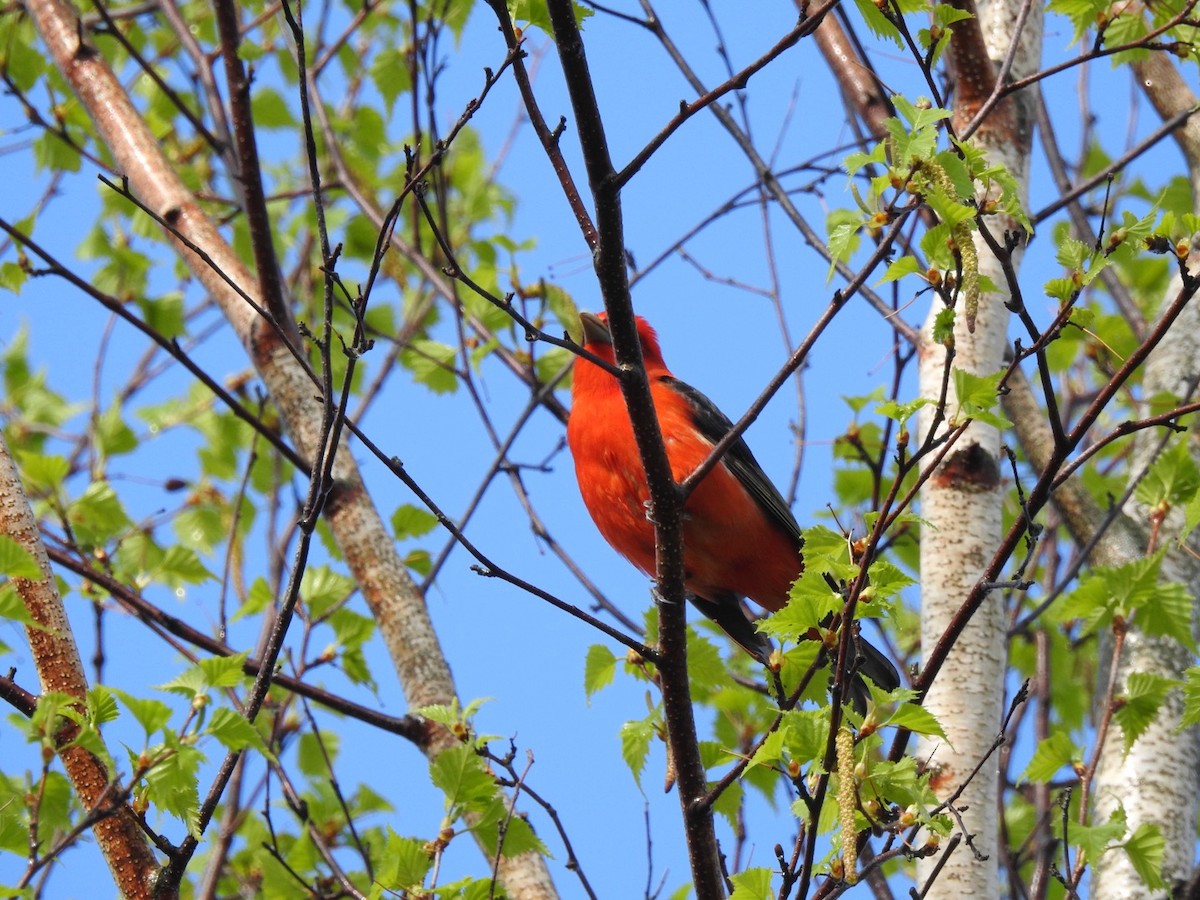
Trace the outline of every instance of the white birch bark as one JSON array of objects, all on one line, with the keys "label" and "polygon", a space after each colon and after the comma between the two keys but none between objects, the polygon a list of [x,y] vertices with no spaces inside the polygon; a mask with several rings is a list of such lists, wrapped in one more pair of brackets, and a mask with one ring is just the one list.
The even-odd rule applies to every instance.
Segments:
[{"label": "white birch bark", "polygon": [[[1178,731],[1184,700],[1178,691],[1171,692],[1157,718],[1125,754],[1123,731],[1115,720],[1101,755],[1096,778],[1095,823],[1103,823],[1120,808],[1127,817],[1127,836],[1146,823],[1157,827],[1166,841],[1162,873],[1169,889],[1150,891],[1124,851],[1114,847],[1095,861],[1093,897],[1097,900],[1168,897],[1177,885],[1188,882],[1193,867],[1196,819],[1200,806],[1200,731],[1194,728]],[[1167,391],[1182,400],[1194,399],[1200,367],[1200,305],[1193,302],[1187,306],[1146,363],[1142,395],[1147,398]],[[1139,632],[1135,616],[1127,633],[1117,667],[1116,695],[1120,697],[1131,673],[1149,673],[1177,679],[1196,659],[1190,650],[1169,637],[1151,637]],[[1200,564],[1188,550],[1175,545],[1164,558],[1160,580],[1186,584],[1194,599],[1200,589]],[[1151,464],[1163,437],[1158,431],[1143,431],[1135,443],[1134,478]],[[1179,532],[1184,511],[1175,508],[1159,527],[1160,541],[1172,541]],[[1149,508],[1133,503],[1126,512],[1149,529]],[[1174,297],[1182,286],[1179,278],[1173,279],[1166,298]],[[1195,437],[1189,439],[1193,457],[1200,457]],[[1190,262],[1193,269],[1200,263],[1200,254],[1193,253]]]},{"label": "white birch bark", "polygon": [[[927,651],[939,640],[977,582],[1001,540],[1000,437],[994,426],[972,423],[921,492],[921,515],[927,522],[921,540],[922,645]],[[990,750],[1001,724],[1007,656],[1003,612],[998,593],[986,598],[957,641],[924,701],[948,734],[949,742],[922,740],[917,756],[937,768],[934,787],[942,798],[957,790]],[[955,804],[963,810],[961,820],[975,851],[964,845],[948,858],[926,896],[988,898],[1001,893],[997,866],[999,829],[998,758],[992,755]],[[990,375],[1002,369],[1008,322],[1006,279],[998,261],[979,234],[975,238],[980,270],[999,290],[982,297],[974,334],[968,331],[965,313],[960,307],[956,317],[954,366],[976,375]],[[1040,4],[1032,3],[1023,27],[1018,31],[1020,3],[1007,0],[982,4],[977,11],[987,53],[998,66],[1015,38],[1019,42],[1012,66],[1013,78],[1037,70],[1042,34]],[[1016,102],[995,109],[973,138],[993,162],[1002,163],[1025,189],[1028,178],[1028,116]],[[921,396],[939,398],[945,377],[946,348],[932,340],[933,325],[941,304],[935,304],[922,330],[918,370]],[[953,66],[957,83],[955,123],[960,130],[973,117],[988,80],[978,68],[986,59],[969,66],[966,53]],[[918,884],[926,885],[940,859],[937,855],[918,862]],[[997,237],[1018,226],[992,217],[987,226]],[[927,407],[920,421],[922,438],[928,433],[932,412]],[[953,416],[957,407],[951,381],[946,411]]]},{"label": "white birch bark", "polygon": [[[1104,822],[1119,807],[1124,809],[1130,834],[1144,823],[1157,826],[1166,843],[1162,874],[1169,890],[1149,892],[1124,851],[1113,849],[1096,861],[1093,896],[1099,900],[1138,897],[1164,897],[1191,877],[1194,857],[1195,824],[1200,805],[1200,730],[1176,731],[1182,711],[1182,698],[1173,691],[1158,718],[1125,755],[1123,733],[1117,724],[1104,747],[1097,772],[1095,821]],[[1168,392],[1181,400],[1196,398],[1200,367],[1200,307],[1193,298],[1146,363],[1142,397]],[[1151,638],[1139,632],[1134,618],[1118,663],[1118,693],[1123,690],[1131,672],[1144,672],[1176,678],[1196,660],[1189,650],[1169,638]],[[1153,54],[1133,65],[1136,75],[1159,114],[1165,118],[1195,106],[1197,98],[1169,56]],[[1200,210],[1200,121],[1194,116],[1172,136],[1184,155],[1192,188],[1194,208]],[[1175,546],[1166,554],[1161,579],[1186,583],[1194,600],[1200,591],[1200,565],[1191,551]],[[1135,444],[1134,476],[1150,464],[1161,435],[1142,431]],[[1164,541],[1173,539],[1183,513],[1174,509],[1159,529]],[[1125,512],[1138,522],[1148,523],[1148,510],[1132,504]],[[1173,278],[1162,306],[1180,291],[1181,279]],[[1194,273],[1200,265],[1200,254],[1194,247],[1187,264]],[[1193,436],[1189,440],[1192,457],[1200,460],[1200,447]]]}]

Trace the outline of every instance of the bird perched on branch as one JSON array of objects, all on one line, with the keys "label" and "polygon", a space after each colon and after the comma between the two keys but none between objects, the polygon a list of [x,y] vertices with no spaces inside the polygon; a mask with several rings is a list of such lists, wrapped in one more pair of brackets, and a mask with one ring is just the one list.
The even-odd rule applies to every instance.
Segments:
[{"label": "bird perched on branch", "polygon": [[[804,570],[801,530],[782,496],[765,474],[740,436],[689,495],[683,509],[684,586],[690,601],[757,660],[766,663],[772,647],[768,638],[755,630],[740,601],[747,597],[766,610],[777,611],[787,603],[791,586]],[[656,569],[655,530],[647,514],[649,489],[623,396],[615,374],[581,356],[576,359],[567,435],[584,504],[607,543],[651,577]],[[677,482],[689,477],[733,425],[703,393],[674,377],[664,362],[654,329],[639,316],[637,328],[650,388],[672,473]],[[865,675],[886,691],[899,687],[899,675],[884,654],[856,636],[857,673],[850,685],[851,700],[862,713],[869,695],[861,679]],[[614,364],[613,345],[605,314],[582,313],[583,347],[601,360]]]}]

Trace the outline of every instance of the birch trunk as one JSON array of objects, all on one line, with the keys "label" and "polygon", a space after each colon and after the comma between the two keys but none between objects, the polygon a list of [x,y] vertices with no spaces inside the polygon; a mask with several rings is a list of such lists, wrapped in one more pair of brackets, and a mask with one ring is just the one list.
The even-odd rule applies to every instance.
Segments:
[{"label": "birch trunk", "polygon": [[[1141,825],[1156,825],[1166,843],[1162,875],[1169,889],[1150,893],[1123,851],[1111,850],[1096,860],[1093,896],[1099,900],[1135,897],[1167,897],[1192,877],[1196,820],[1200,805],[1200,729],[1176,730],[1184,707],[1179,692],[1171,692],[1159,716],[1125,755],[1122,730],[1117,724],[1104,747],[1097,771],[1096,822],[1105,822],[1118,807],[1124,809],[1130,834]],[[1193,299],[1147,361],[1142,394],[1147,399],[1165,391],[1182,400],[1195,399],[1200,371],[1200,308]],[[1138,631],[1136,617],[1126,635],[1122,657],[1117,661],[1118,693],[1123,691],[1129,674],[1143,672],[1177,678],[1196,661],[1191,651],[1170,639],[1148,637]],[[1135,73],[1156,110],[1165,118],[1195,106],[1198,98],[1166,55],[1154,54],[1134,64]],[[1200,121],[1194,116],[1173,135],[1187,165],[1195,209],[1200,210]],[[1200,591],[1200,568],[1193,549],[1174,546],[1164,560],[1161,579],[1187,584],[1194,600]],[[1151,463],[1161,435],[1143,431],[1135,444],[1134,476]],[[1182,510],[1173,510],[1158,529],[1167,541],[1178,533]],[[1136,521],[1148,526],[1149,510],[1135,506],[1126,513]],[[1200,254],[1194,246],[1188,264],[1193,273],[1200,264]],[[1181,279],[1173,279],[1167,293],[1167,301],[1181,289]],[[1192,458],[1200,460],[1200,447],[1188,433]]]},{"label": "birch trunk", "polygon": [[[1200,805],[1200,732],[1196,727],[1178,731],[1185,704],[1179,691],[1171,691],[1156,719],[1125,754],[1123,731],[1115,719],[1097,768],[1095,823],[1103,823],[1121,808],[1127,817],[1127,836],[1143,825],[1156,826],[1166,842],[1162,874],[1169,888],[1150,892],[1125,852],[1115,847],[1095,861],[1093,896],[1098,900],[1173,896],[1191,877],[1194,855],[1195,825]],[[1186,308],[1147,361],[1142,393],[1147,399],[1167,391],[1184,402],[1196,397],[1196,380],[1200,372],[1200,307],[1193,302]],[[1136,616],[1128,628],[1117,667],[1116,698],[1121,696],[1131,673],[1148,673],[1178,679],[1195,661],[1193,652],[1169,637],[1147,636],[1138,630]],[[1194,598],[1200,590],[1200,565],[1190,549],[1176,545],[1165,555],[1160,580],[1184,583]],[[1161,446],[1162,434],[1156,431],[1142,431],[1135,443],[1134,478],[1151,464]],[[1184,511],[1175,508],[1159,526],[1160,544],[1179,533]],[[1150,533],[1151,510],[1137,503],[1126,511]],[[1183,285],[1176,277],[1167,293],[1173,297]],[[1188,437],[1193,457],[1200,457],[1195,437]],[[1200,263],[1200,254],[1192,253],[1191,268]]]},{"label": "birch trunk", "polygon": [[[927,521],[921,542],[922,646],[930,649],[946,631],[1000,543],[1002,505],[999,433],[993,426],[972,423],[921,491],[921,515]],[[1004,617],[999,594],[990,595],[966,626],[926,696],[925,705],[938,717],[950,742],[923,741],[917,755],[937,769],[933,787],[943,798],[958,789],[990,750],[1001,723],[1007,655]],[[1042,32],[1040,4],[1031,4],[1022,26],[1020,3],[1007,0],[980,5],[976,11],[979,27],[956,28],[949,54],[955,83],[954,125],[960,134],[988,100],[996,81],[995,68],[1017,40],[1011,75],[1016,78],[1037,70]],[[993,755],[968,785],[956,805],[962,810],[961,820],[970,842],[947,859],[926,897],[998,897],[1000,886],[997,867],[999,830],[998,759]],[[977,375],[992,375],[1001,369],[1007,341],[1006,279],[1000,263],[979,234],[974,235],[981,275],[989,277],[999,292],[983,295],[973,334],[961,309],[956,313],[953,366]],[[1027,188],[1031,117],[1018,97],[997,104],[982,122],[972,140],[986,151],[990,162],[1003,164],[1022,187],[1022,203]],[[938,399],[947,375],[947,348],[933,340],[933,325],[941,305],[936,303],[923,327],[919,351],[919,383],[921,396]],[[918,884],[928,884],[941,857],[933,856],[918,863]],[[997,236],[1019,227],[1013,222],[990,216],[987,227]],[[932,411],[927,407],[920,421],[922,438],[930,431]],[[957,406],[951,378],[946,411],[953,415]]]}]

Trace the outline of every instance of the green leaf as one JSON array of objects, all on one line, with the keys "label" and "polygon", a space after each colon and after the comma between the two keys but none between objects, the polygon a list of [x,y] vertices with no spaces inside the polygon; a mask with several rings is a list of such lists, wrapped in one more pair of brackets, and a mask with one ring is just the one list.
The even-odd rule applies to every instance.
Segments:
[{"label": "green leaf", "polygon": [[882,277],[877,281],[877,285],[894,281],[913,274],[924,276],[926,270],[914,256],[903,256],[891,263]]},{"label": "green leaf", "polygon": [[1038,742],[1032,758],[1020,777],[1019,782],[1049,783],[1065,767],[1072,767],[1075,762],[1081,759],[1081,755],[1067,733],[1058,731],[1051,734],[1049,738]]},{"label": "green leaf", "polygon": [[1131,836],[1123,845],[1132,865],[1150,891],[1159,891],[1166,887],[1166,883],[1162,876],[1166,842],[1157,824],[1145,822],[1136,828]]},{"label": "green leaf", "polygon": [[[573,364],[575,355],[569,351],[558,347],[553,347],[539,354],[535,362],[535,373],[540,384],[548,384],[558,377],[563,370]],[[568,383],[565,379],[559,382],[560,385]]]},{"label": "green leaf", "polygon": [[954,342],[955,309],[946,307],[937,313],[932,333],[933,339],[936,343],[949,346]]},{"label": "green leaf", "polygon": [[898,567],[884,559],[877,559],[869,568],[870,582],[861,595],[858,613],[858,618],[878,618],[883,614],[886,602],[897,596],[903,589],[918,584],[914,579]]},{"label": "green leaf", "polygon": [[323,730],[318,734],[306,731],[300,735],[297,748],[297,764],[301,772],[313,779],[328,778],[331,766],[338,757],[341,739],[335,731]]},{"label": "green leaf", "polygon": [[1122,729],[1124,737],[1124,751],[1127,755],[1134,744],[1152,723],[1160,712],[1168,690],[1179,683],[1173,679],[1153,674],[1134,672],[1128,677],[1122,702],[1114,715]]},{"label": "green leaf", "polygon": [[78,172],[81,167],[81,158],[79,152],[56,134],[49,131],[41,131],[33,142],[33,157],[38,171],[59,172]]},{"label": "green leaf", "polygon": [[82,495],[70,504],[67,511],[78,541],[85,546],[101,546],[132,525],[117,495],[107,482],[98,481],[90,484]]},{"label": "green leaf", "polygon": [[645,767],[651,743],[657,733],[654,722],[649,718],[637,721],[630,721],[623,724],[620,730],[621,749],[622,757],[629,768],[637,785],[641,789],[641,776]]},{"label": "green leaf", "polygon": [[739,781],[731,784],[724,790],[713,805],[713,811],[723,817],[731,829],[736,830],[743,820],[741,818],[744,812],[744,794],[743,783]]},{"label": "green leaf", "polygon": [[878,6],[870,0],[855,0],[856,7],[860,15],[874,36],[892,41],[898,49],[904,50],[904,44],[900,34],[895,25],[886,17]]},{"label": "green leaf", "polygon": [[596,644],[589,647],[585,662],[585,673],[584,682],[585,694],[589,701],[596,692],[612,683],[615,674],[618,657],[603,645]]},{"label": "green leaf", "polygon": [[172,680],[159,686],[160,690],[178,693],[190,700],[197,695],[205,694],[210,689],[215,688],[219,689],[241,686],[248,677],[242,669],[248,656],[248,650],[234,655],[210,657],[203,659],[196,665],[188,669]]},{"label": "green leaf", "polygon": [[418,548],[412,550],[404,556],[403,561],[404,565],[423,578],[429,575],[432,571],[433,566],[431,554],[425,549]]},{"label": "green leaf", "polygon": [[244,671],[244,666],[249,654],[247,650],[230,656],[219,656],[209,657],[201,660],[198,667],[202,671],[207,685],[217,689],[237,687],[241,686],[249,676]]},{"label": "green leaf", "polygon": [[14,33],[5,35],[6,39],[0,46],[0,67],[22,93],[29,93],[42,77],[48,61],[36,49],[33,41],[24,36]]},{"label": "green leaf", "polygon": [[269,760],[275,758],[254,726],[244,718],[226,707],[219,707],[213,711],[206,730],[210,734],[229,750],[235,751],[252,747]]},{"label": "green leaf", "polygon": [[862,226],[860,217],[847,210],[835,210],[828,216],[828,246],[831,258],[830,267],[827,274],[827,281],[832,278],[838,262],[847,263],[857,249],[861,241],[859,233]]},{"label": "green leaf", "polygon": [[169,586],[177,588],[185,584],[200,584],[210,580],[215,580],[215,576],[203,564],[194,550],[178,545],[172,545],[166,549],[154,573],[159,578]]},{"label": "green leaf", "polygon": [[336,605],[346,600],[355,589],[355,581],[326,566],[308,567],[303,576],[300,590],[301,596],[312,617],[319,620]]},{"label": "green leaf", "polygon": [[885,143],[881,142],[876,144],[873,150],[869,153],[855,152],[848,155],[842,162],[848,174],[853,176],[867,166],[881,166],[886,165],[887,159],[886,153],[887,149]]},{"label": "green leaf", "polygon": [[[526,23],[525,27],[537,27],[553,38],[553,30],[547,7],[546,0],[508,0],[507,5],[510,17],[517,23]],[[594,14],[593,10],[577,2],[571,2],[577,27],[582,29],[584,21]]]},{"label": "green leaf", "polygon": [[138,447],[137,437],[122,419],[120,405],[113,405],[97,418],[95,431],[97,446],[102,455],[109,457],[130,452]]},{"label": "green leaf", "polygon": [[1185,504],[1195,498],[1200,487],[1200,468],[1192,458],[1186,441],[1179,440],[1172,443],[1154,462],[1135,490],[1135,498],[1140,502],[1156,508],[1170,507]]},{"label": "green leaf", "polygon": [[42,580],[43,572],[37,560],[32,554],[10,537],[6,535],[0,535],[0,574],[13,578],[20,578],[30,580]]},{"label": "green leaf", "polygon": [[526,819],[516,815],[509,816],[506,809],[504,821],[500,824],[503,831],[503,842],[501,847],[504,857],[511,858],[529,852],[535,852],[545,856],[549,856],[549,850],[536,834]]},{"label": "green leaf", "polygon": [[771,884],[773,876],[772,870],[767,868],[751,868],[731,876],[730,880],[735,887],[728,900],[771,900],[775,895]]},{"label": "green leaf", "polygon": [[86,701],[90,720],[96,725],[101,725],[114,720],[120,715],[116,696],[113,690],[103,685],[96,685],[88,690]]},{"label": "green leaf", "polygon": [[206,757],[192,745],[177,744],[160,748],[158,752],[150,751],[155,762],[145,776],[150,801],[168,813],[180,818],[194,837],[200,838],[197,818],[199,807],[198,784],[198,770]]},{"label": "green leaf", "polygon": [[937,719],[930,711],[914,703],[908,702],[898,705],[884,723],[888,725],[906,728],[914,733],[918,734],[938,737],[950,744],[949,740]]},{"label": "green leaf", "polygon": [[384,849],[376,869],[376,875],[380,885],[387,890],[400,892],[422,887],[433,862],[426,842],[413,838],[401,837],[388,825]]},{"label": "green leaf", "polygon": [[824,752],[828,742],[829,728],[829,718],[827,712],[819,709],[792,711],[785,714],[782,728],[784,735],[783,747],[784,755],[803,765],[817,760]]},{"label": "green leaf", "polygon": [[0,288],[7,290],[14,294],[19,294],[21,289],[28,277],[26,270],[17,263],[7,261],[0,264]]},{"label": "green leaf", "polygon": [[765,736],[751,758],[750,765],[755,766],[764,766],[773,768],[784,759],[784,752],[785,732],[783,728],[779,728]]},{"label": "green leaf", "polygon": [[1185,673],[1186,680],[1183,686],[1183,692],[1185,704],[1181,721],[1179,726],[1180,730],[1188,728],[1200,722],[1200,666],[1192,666]]},{"label": "green leaf", "polygon": [[1004,372],[999,372],[986,376],[977,375],[955,367],[953,371],[955,391],[958,402],[958,412],[954,418],[964,417],[990,424],[1000,429],[1011,428],[1011,423],[997,410],[999,403],[998,387]]},{"label": "green leaf", "polygon": [[456,351],[452,346],[429,340],[416,340],[400,354],[400,362],[412,372],[416,381],[424,385],[436,393],[451,393],[458,388],[458,376],[455,370]]},{"label": "green leaf", "polygon": [[174,339],[183,336],[186,332],[184,301],[182,295],[173,293],[152,299],[139,297],[136,301],[146,325],[165,338]]},{"label": "green leaf", "polygon": [[[1119,807],[1110,817],[1108,821],[1097,825],[1087,826],[1075,821],[1071,821],[1069,827],[1070,842],[1079,847],[1092,859],[1096,859],[1124,835],[1127,827],[1124,809]],[[1063,840],[1062,816],[1053,816],[1051,823],[1052,832],[1058,839]]]},{"label": "green leaf", "polygon": [[447,810],[457,812],[491,800],[498,791],[493,777],[486,771],[483,761],[472,747],[464,744],[450,748],[438,754],[430,765],[430,775],[433,782],[445,795]]},{"label": "green leaf", "polygon": [[1192,629],[1193,615],[1192,598],[1187,587],[1177,582],[1158,583],[1155,599],[1143,602],[1138,609],[1136,622],[1145,634],[1153,636],[1169,636],[1187,648],[1195,650],[1196,642]]},{"label": "green leaf", "polygon": [[687,648],[688,668],[694,697],[699,701],[716,689],[727,686],[729,676],[728,669],[715,644],[689,627],[687,631]]},{"label": "green leaf", "polygon": [[909,124],[913,132],[927,129],[941,121],[949,119],[951,115],[950,111],[935,106],[914,104],[901,94],[892,94],[891,99],[897,111]]},{"label": "green leaf", "polygon": [[130,712],[142,727],[148,739],[167,723],[171,719],[172,712],[171,708],[160,700],[149,698],[144,699],[136,697],[120,689],[111,688],[113,693]]},{"label": "green leaf", "polygon": [[36,621],[23,603],[20,597],[9,582],[0,586],[0,619],[7,619],[19,623],[25,627],[43,631],[47,630]]},{"label": "green leaf", "polygon": [[263,611],[274,602],[274,596],[265,579],[260,576],[251,585],[244,604],[231,616],[232,621],[236,621],[246,616],[255,615]]},{"label": "green leaf", "polygon": [[937,801],[928,784],[930,774],[928,770],[918,773],[917,762],[911,755],[895,763],[884,760],[877,761],[872,764],[869,779],[870,787],[884,797],[903,806],[936,805]]},{"label": "green leaf", "polygon": [[280,92],[260,84],[255,86],[252,97],[252,116],[255,126],[268,129],[273,128],[292,128],[297,124],[296,119]]},{"label": "green leaf", "polygon": [[1094,251],[1090,245],[1066,235],[1058,244],[1056,256],[1056,261],[1065,268],[1082,271],[1085,265],[1092,257]]},{"label": "green leaf", "polygon": [[438,524],[437,517],[427,510],[410,504],[404,504],[397,508],[392,517],[391,521],[396,540],[401,540],[423,536],[433,530]]},{"label": "green leaf", "polygon": [[411,81],[409,55],[410,51],[400,46],[382,48],[372,59],[369,71],[370,76],[386,105],[390,116],[397,98],[411,90]]}]

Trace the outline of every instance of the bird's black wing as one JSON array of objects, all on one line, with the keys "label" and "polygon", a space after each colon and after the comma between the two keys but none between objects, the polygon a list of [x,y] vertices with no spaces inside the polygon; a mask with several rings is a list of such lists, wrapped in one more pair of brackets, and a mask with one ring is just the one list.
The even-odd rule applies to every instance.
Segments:
[{"label": "bird's black wing", "polygon": [[[803,546],[803,538],[798,524],[782,495],[766,475],[743,439],[739,437],[730,447],[722,460],[769,517],[795,541],[797,548]],[[895,690],[900,684],[899,674],[886,656],[859,635],[856,622],[854,626],[852,676],[849,686],[849,699],[858,712],[865,715],[870,694],[861,678],[868,677],[886,691]],[[743,611],[737,597],[730,595],[706,598],[690,594],[689,600],[719,625],[752,656],[765,663],[771,648],[769,640],[756,630]],[[691,386],[671,376],[663,376],[659,380],[686,398],[693,410],[695,423],[702,435],[715,445],[733,428],[732,422],[703,394]]]},{"label": "bird's black wing", "polygon": [[[764,472],[741,436],[731,444],[722,461],[772,520],[793,539],[798,549],[803,543],[803,538],[798,524],[781,494]],[[662,376],[659,380],[684,397],[693,409],[696,426],[704,437],[716,445],[733,427],[733,423],[710,399],[693,387],[671,376]]]}]

